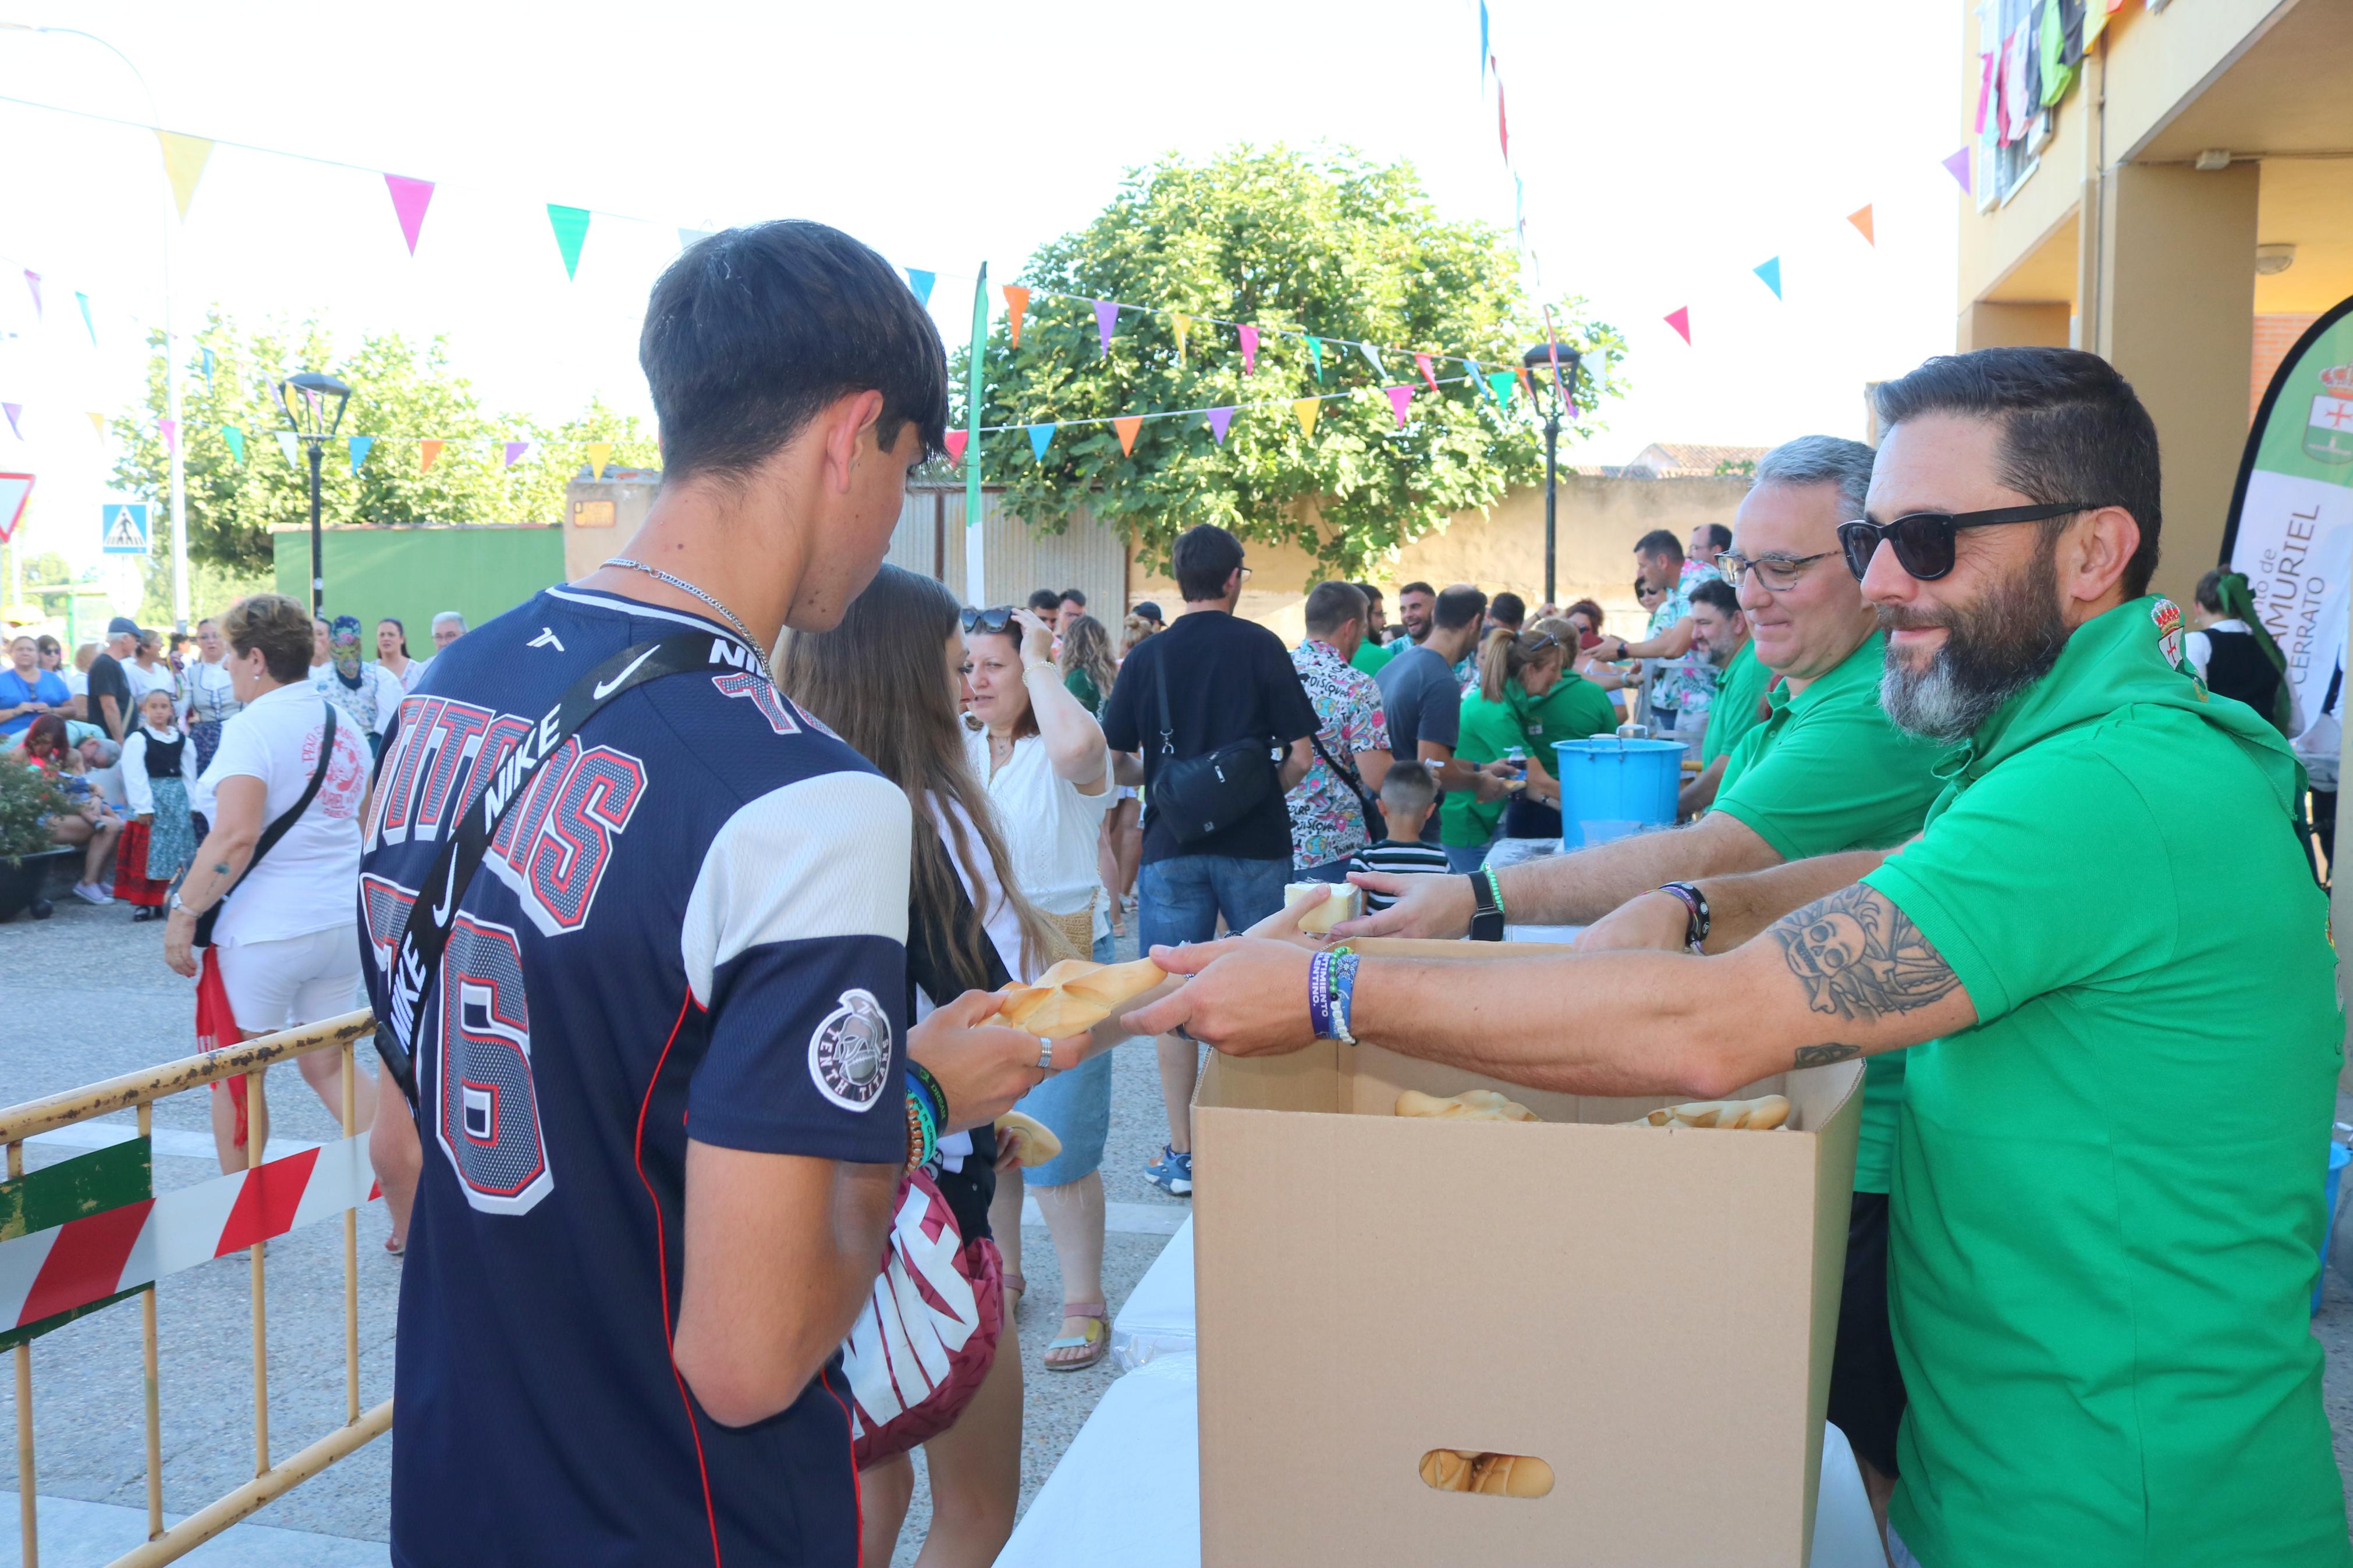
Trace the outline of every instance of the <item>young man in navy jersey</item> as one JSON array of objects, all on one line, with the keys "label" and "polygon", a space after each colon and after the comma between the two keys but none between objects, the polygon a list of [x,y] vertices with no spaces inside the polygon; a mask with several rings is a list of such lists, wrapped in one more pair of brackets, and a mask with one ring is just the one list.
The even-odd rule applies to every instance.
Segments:
[{"label": "young man in navy jersey", "polygon": [[[912,1054],[941,1079],[957,1126],[989,1118],[1042,1077],[1038,1039],[984,1021],[996,1003],[969,994],[908,1032],[903,970],[911,813],[902,794],[775,690],[765,658],[784,627],[828,629],[879,568],[912,466],[944,443],[944,355],[926,313],[880,256],[822,225],[777,222],[704,239],[654,287],[639,349],[664,437],[662,488],[627,554],[453,642],[405,704],[372,803],[361,889],[372,1003],[386,1007],[388,960],[447,831],[545,711],[614,654],[688,629],[728,657],[624,690],[538,765],[461,897],[440,970],[411,1036],[423,1159],[400,1306],[392,1528],[394,1563],[854,1564],[858,1556],[857,1489],[838,1346],[872,1288],[911,1136],[903,1073]],[[1050,1046],[1053,1067],[1072,1066],[1082,1046]]]}]

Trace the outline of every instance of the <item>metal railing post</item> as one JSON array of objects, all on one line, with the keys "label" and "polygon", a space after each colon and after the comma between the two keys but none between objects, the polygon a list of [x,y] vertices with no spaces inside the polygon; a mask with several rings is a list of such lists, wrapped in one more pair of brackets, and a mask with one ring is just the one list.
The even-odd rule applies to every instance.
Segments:
[{"label": "metal railing post", "polygon": [[[149,1541],[160,1536],[164,1531],[161,1442],[158,1313],[155,1288],[152,1282],[141,1292],[147,1500]],[[152,1136],[152,1103],[142,1103],[137,1110],[138,1133],[144,1139]]]},{"label": "metal railing post", "polygon": [[[356,1424],[360,1418],[357,1270],[357,1208],[345,1209],[343,1222],[347,1424]],[[346,1139],[357,1133],[354,1043],[346,1039],[340,1048],[342,1069],[342,1127]]]},{"label": "metal railing post", "polygon": [[[32,1383],[29,1342],[20,1342],[13,1348],[16,1407],[16,1454],[19,1480],[21,1554],[24,1568],[37,1568],[38,1552],[32,1403]],[[11,1180],[24,1175],[23,1142],[9,1142],[6,1151],[6,1173]]]},{"label": "metal railing post", "polygon": [[[270,1468],[267,1383],[267,1350],[264,1261],[265,1241],[255,1241],[249,1251],[255,1423],[256,1477],[266,1475]],[[245,1073],[248,1106],[248,1171],[256,1170],[262,1163],[264,1129],[262,1112],[261,1085],[264,1069],[257,1067]]]}]

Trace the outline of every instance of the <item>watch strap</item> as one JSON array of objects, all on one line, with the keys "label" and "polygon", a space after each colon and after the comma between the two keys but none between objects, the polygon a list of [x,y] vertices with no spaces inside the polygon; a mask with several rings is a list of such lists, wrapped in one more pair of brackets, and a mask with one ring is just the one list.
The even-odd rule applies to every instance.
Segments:
[{"label": "watch strap", "polygon": [[1470,940],[1483,942],[1501,942],[1504,936],[1505,918],[1490,879],[1482,872],[1473,872],[1468,877],[1474,902],[1474,911],[1470,926]]}]

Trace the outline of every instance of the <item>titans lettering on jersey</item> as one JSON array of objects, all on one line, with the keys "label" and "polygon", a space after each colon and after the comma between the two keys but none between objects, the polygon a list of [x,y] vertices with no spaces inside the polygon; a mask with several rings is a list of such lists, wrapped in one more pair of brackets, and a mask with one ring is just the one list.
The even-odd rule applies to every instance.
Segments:
[{"label": "titans lettering on jersey", "polygon": [[372,1002],[386,1005],[391,955],[418,888],[462,808],[486,790],[519,791],[459,905],[438,982],[411,1033],[426,1155],[400,1308],[392,1550],[396,1563],[669,1562],[850,1563],[857,1557],[854,1480],[839,1368],[828,1370],[780,1415],[744,1429],[711,1423],[672,1370],[669,1338],[678,1308],[686,1142],[885,1164],[902,1155],[904,940],[909,819],[904,795],[754,674],[730,663],[663,677],[617,696],[525,777],[511,762],[580,676],[625,648],[691,627],[732,638],[702,619],[567,588],[550,591],[450,646],[404,705],[370,810],[361,898]]}]

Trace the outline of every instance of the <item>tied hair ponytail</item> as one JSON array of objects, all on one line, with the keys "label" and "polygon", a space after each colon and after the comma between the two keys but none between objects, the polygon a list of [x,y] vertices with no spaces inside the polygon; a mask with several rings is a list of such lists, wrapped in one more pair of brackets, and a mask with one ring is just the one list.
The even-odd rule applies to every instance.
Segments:
[{"label": "tied hair ponytail", "polygon": [[1506,682],[1522,677],[1529,667],[1549,659],[1565,660],[1575,637],[1574,628],[1556,616],[1539,621],[1524,635],[1500,626],[1488,633],[1480,650],[1478,665],[1481,695],[1487,700],[1497,704],[1506,700]]}]

